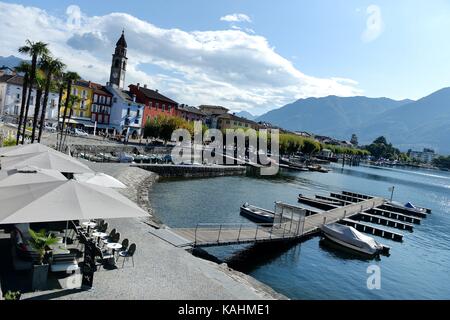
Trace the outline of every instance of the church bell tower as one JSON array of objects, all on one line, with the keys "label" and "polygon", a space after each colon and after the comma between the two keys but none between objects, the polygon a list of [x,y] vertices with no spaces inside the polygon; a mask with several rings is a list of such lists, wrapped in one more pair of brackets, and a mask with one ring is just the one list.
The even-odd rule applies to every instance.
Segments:
[{"label": "church bell tower", "polygon": [[112,62],[110,76],[110,84],[118,87],[123,89],[125,80],[125,76],[127,64],[127,59],[126,55],[127,49],[127,44],[125,40],[124,31],[122,31],[122,34],[116,44],[115,52],[112,56]]}]

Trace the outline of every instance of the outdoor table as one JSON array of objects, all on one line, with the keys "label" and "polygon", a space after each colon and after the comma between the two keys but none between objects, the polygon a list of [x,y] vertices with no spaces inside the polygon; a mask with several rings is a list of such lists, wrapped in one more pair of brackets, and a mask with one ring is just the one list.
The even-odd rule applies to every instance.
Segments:
[{"label": "outdoor table", "polygon": [[82,225],[86,227],[87,227],[87,231],[89,234],[90,228],[93,228],[97,226],[98,225],[94,222],[88,221],[90,222],[83,222]]},{"label": "outdoor table", "polygon": [[120,250],[122,247],[123,246],[119,243],[109,243],[105,246],[108,248],[112,250],[112,253],[114,257],[114,255],[116,250]]},{"label": "outdoor table", "polygon": [[109,234],[101,232],[94,232],[92,235],[97,238],[97,244],[99,244],[101,238],[105,237]]}]

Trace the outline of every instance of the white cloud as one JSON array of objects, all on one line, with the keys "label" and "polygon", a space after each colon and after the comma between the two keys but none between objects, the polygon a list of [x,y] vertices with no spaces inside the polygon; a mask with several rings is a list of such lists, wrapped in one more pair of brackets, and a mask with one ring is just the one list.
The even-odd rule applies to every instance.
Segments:
[{"label": "white cloud", "polygon": [[371,5],[367,7],[366,12],[368,16],[366,23],[366,28],[362,34],[362,40],[365,42],[369,42],[373,41],[379,37],[383,31],[384,25],[381,12],[381,8],[376,5]]},{"label": "white cloud", "polygon": [[226,15],[220,18],[221,21],[232,22],[246,22],[251,23],[252,21],[250,17],[248,15],[240,13],[236,13],[232,14]]},{"label": "white cloud", "polygon": [[193,105],[206,104],[219,104],[234,110],[247,110],[254,113],[259,113],[303,97],[332,95],[347,96],[361,94],[355,81],[341,78],[319,78],[303,74],[290,61],[278,54],[264,37],[239,30],[201,31],[188,32],[178,29],[164,29],[125,13],[113,13],[100,16],[88,16],[74,8],[70,10],[69,17],[75,17],[75,24],[66,16],[55,16],[38,8],[0,2],[0,34],[0,55],[17,54],[17,49],[28,39],[35,41],[39,40],[49,43],[50,50],[67,64],[69,70],[77,71],[85,79],[103,83],[108,82],[112,51],[123,27],[128,45],[128,67],[125,82],[146,84],[179,102]]}]

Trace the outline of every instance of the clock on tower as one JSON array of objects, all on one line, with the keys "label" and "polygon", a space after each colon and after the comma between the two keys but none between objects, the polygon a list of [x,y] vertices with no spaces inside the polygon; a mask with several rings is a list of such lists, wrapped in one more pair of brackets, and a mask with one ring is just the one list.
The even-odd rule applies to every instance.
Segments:
[{"label": "clock on tower", "polygon": [[122,35],[117,42],[114,54],[112,56],[112,60],[110,76],[110,84],[118,87],[123,89],[125,80],[125,76],[127,63],[126,50],[127,52],[127,44],[124,35],[124,31],[122,31]]}]

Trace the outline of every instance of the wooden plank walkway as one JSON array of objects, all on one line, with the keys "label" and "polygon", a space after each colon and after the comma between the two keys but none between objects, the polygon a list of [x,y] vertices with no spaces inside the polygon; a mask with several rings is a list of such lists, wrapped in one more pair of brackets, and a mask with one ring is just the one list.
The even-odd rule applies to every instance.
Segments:
[{"label": "wooden plank walkway", "polygon": [[320,226],[325,223],[327,224],[337,222],[343,219],[348,218],[361,212],[381,205],[386,201],[382,198],[374,198],[342,207],[336,207],[330,210],[309,216],[300,221],[295,219],[281,224],[275,224],[270,227],[267,225],[252,227],[245,225],[240,226],[223,224],[199,226],[196,228],[186,228],[172,229],[171,231],[175,233],[180,237],[187,240],[190,246],[217,246],[224,245],[276,241],[282,241],[299,239],[304,236],[312,234],[319,231]]}]

